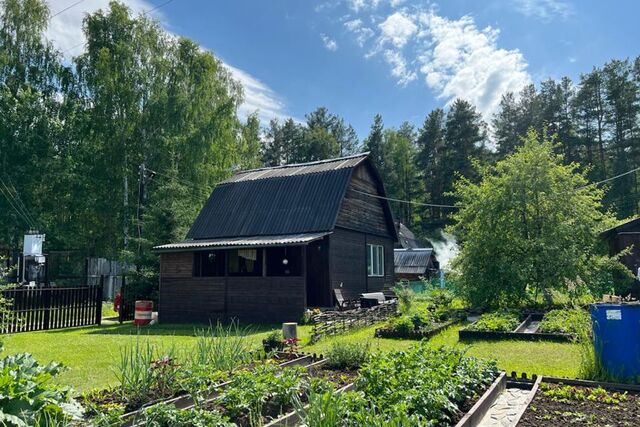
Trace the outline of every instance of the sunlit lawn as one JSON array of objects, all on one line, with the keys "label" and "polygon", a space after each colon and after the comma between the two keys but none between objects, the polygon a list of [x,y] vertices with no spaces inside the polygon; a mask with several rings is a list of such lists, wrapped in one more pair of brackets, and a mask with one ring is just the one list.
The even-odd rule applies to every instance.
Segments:
[{"label": "sunlit lawn", "polygon": [[[96,388],[102,388],[115,383],[114,369],[120,356],[120,349],[138,339],[137,329],[130,324],[121,325],[113,324],[99,326],[64,330],[16,334],[4,337],[5,353],[30,352],[41,362],[59,361],[68,366],[69,370],[61,375],[58,381],[72,386],[80,391]],[[500,368],[504,370],[558,376],[577,377],[580,359],[579,346],[575,344],[515,341],[479,341],[469,344],[459,344],[457,338],[458,327],[452,327],[429,341],[432,346],[450,345],[467,347],[468,354],[484,358],[496,359]],[[375,326],[370,327],[337,337],[328,338],[313,345],[307,345],[310,330],[309,326],[301,326],[299,330],[303,351],[325,353],[335,341],[362,342],[370,341],[373,351],[387,351],[405,348],[412,344],[411,340],[378,339],[373,338]],[[165,347],[173,346],[176,350],[188,352],[195,341],[194,331],[197,326],[189,325],[157,325],[140,329],[140,336]],[[276,325],[250,326],[249,340],[257,349],[261,341]]]}]

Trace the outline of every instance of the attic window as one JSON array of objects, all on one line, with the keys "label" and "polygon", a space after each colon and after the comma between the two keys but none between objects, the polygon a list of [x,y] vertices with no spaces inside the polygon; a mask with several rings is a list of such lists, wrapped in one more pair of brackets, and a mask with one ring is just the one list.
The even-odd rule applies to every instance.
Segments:
[{"label": "attic window", "polygon": [[380,245],[375,245],[367,244],[367,273],[369,277],[384,277],[384,246]]}]

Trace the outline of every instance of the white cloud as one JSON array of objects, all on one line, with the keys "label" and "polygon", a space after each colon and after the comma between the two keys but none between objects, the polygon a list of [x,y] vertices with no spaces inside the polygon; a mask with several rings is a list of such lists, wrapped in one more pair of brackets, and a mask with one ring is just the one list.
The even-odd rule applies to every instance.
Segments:
[{"label": "white cloud", "polygon": [[264,124],[273,118],[283,119],[287,117],[285,105],[279,96],[270,87],[259,80],[255,77],[244,71],[225,63],[225,65],[230,71],[233,77],[243,85],[245,102],[239,108],[238,114],[242,117],[246,117],[254,112],[258,111],[258,115]]},{"label": "white cloud", "polygon": [[[85,39],[82,30],[82,21],[86,14],[102,9],[107,10],[110,0],[85,0],[85,1],[52,18],[45,36],[68,58],[82,53],[84,47]],[[286,107],[281,98],[267,85],[247,72],[225,63],[235,79],[241,82],[244,88],[244,102],[239,108],[238,113],[240,117],[245,117],[257,110],[261,121],[265,122],[273,118],[286,118]],[[128,6],[134,14],[139,14],[156,7],[153,3],[143,0],[120,0]],[[49,0],[49,5],[52,15],[68,6],[69,0]],[[162,10],[158,9],[150,13],[150,16],[163,22]]]},{"label": "white cloud", "polygon": [[518,49],[506,50],[498,47],[497,42],[499,31],[490,27],[480,30],[476,26],[472,17],[465,16],[457,20],[451,20],[437,15],[433,12],[422,14],[420,20],[422,27],[419,37],[420,43],[418,60],[421,65],[420,72],[424,75],[427,85],[435,91],[439,97],[450,101],[456,98],[463,98],[473,103],[486,116],[496,111],[502,95],[507,92],[517,92],[531,80],[527,70],[527,63]]},{"label": "white cloud", "polygon": [[338,49],[338,45],[336,41],[328,36],[324,34],[321,34],[321,38],[326,49],[330,51],[335,51]]},{"label": "white cloud", "polygon": [[405,86],[417,78],[417,74],[409,68],[405,59],[399,51],[388,49],[384,51],[383,55],[387,63],[392,67],[391,70],[392,75],[398,79],[398,84]]},{"label": "white cloud", "polygon": [[367,40],[369,40],[375,34],[372,29],[364,26],[361,19],[353,19],[344,23],[345,27],[356,36],[356,41],[360,47],[363,47]]},{"label": "white cloud", "polygon": [[[405,8],[396,10],[384,19],[367,38],[359,38],[361,30],[365,28],[363,22],[375,15],[361,13],[343,25],[355,36],[357,43],[366,49],[365,58],[379,56],[390,66],[390,74],[400,85],[404,86],[421,78],[437,97],[448,103],[457,98],[462,98],[472,102],[487,119],[497,110],[502,95],[507,92],[517,92],[532,80],[527,70],[528,65],[520,50],[500,48],[498,44],[499,30],[491,27],[478,29],[472,16],[464,16],[458,20],[439,16],[434,9]],[[365,46],[368,39],[374,37],[375,41]]]},{"label": "white cloud", "polygon": [[398,48],[402,48],[417,31],[417,27],[410,17],[401,12],[395,12],[379,25],[381,32],[380,41],[382,44],[389,42]]},{"label": "white cloud", "polygon": [[515,3],[516,9],[521,13],[527,16],[538,18],[544,21],[550,21],[556,18],[563,19],[563,20],[567,18],[573,13],[573,9],[570,4],[562,0],[517,0]]},{"label": "white cloud", "polygon": [[[104,10],[108,9],[110,0],[86,0],[81,3],[71,7],[67,10],[52,18],[44,35],[68,58],[82,52],[86,40],[82,30],[82,22],[86,14],[102,9]],[[124,3],[136,14],[138,14],[155,7],[153,3],[143,0],[125,0]],[[68,0],[48,0],[48,4],[52,15],[53,15],[71,5]],[[161,10],[157,10],[150,13],[152,17],[162,20],[163,16]]]},{"label": "white cloud", "polygon": [[381,0],[348,0],[349,7],[356,12],[366,9],[373,9],[377,8]]}]

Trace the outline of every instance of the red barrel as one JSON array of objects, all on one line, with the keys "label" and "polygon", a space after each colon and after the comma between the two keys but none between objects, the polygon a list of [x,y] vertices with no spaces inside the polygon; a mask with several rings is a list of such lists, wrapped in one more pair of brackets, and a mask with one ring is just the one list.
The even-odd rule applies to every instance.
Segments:
[{"label": "red barrel", "polygon": [[153,301],[136,301],[135,305],[134,324],[139,326],[142,325],[146,325],[150,323],[152,319]]}]

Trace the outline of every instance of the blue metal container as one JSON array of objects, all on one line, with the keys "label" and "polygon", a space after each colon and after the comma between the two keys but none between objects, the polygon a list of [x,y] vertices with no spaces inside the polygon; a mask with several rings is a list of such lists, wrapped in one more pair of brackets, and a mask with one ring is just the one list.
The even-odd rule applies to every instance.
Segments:
[{"label": "blue metal container", "polygon": [[609,304],[604,303],[591,305],[591,316],[592,320],[596,355],[609,375],[616,379],[633,381],[640,378],[640,304]]}]

